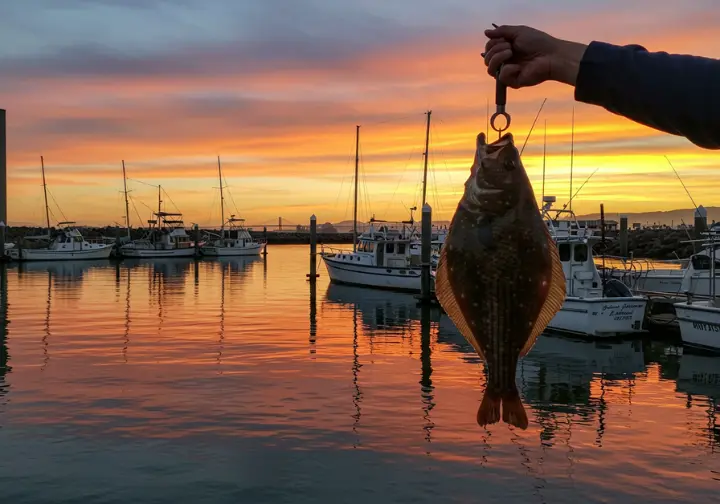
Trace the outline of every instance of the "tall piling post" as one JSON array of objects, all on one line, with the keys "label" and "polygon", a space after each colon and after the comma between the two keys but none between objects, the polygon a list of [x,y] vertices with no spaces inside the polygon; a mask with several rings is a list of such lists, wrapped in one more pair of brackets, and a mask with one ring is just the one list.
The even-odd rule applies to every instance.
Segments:
[{"label": "tall piling post", "polygon": [[421,229],[421,302],[425,303],[431,301],[431,251],[432,229],[432,210],[429,204],[425,203],[422,208]]},{"label": "tall piling post", "polygon": [[262,253],[263,257],[267,256],[267,249],[268,239],[267,230],[267,226],[263,226],[263,237],[264,243]]},{"label": "tall piling post", "polygon": [[6,111],[0,108],[0,248],[0,259],[4,259],[5,250],[4,245],[6,241],[6,237],[5,233],[7,224],[7,169],[6,116]]},{"label": "tall piling post", "polygon": [[194,234],[194,256],[197,260],[200,256],[200,233],[199,226],[200,225],[196,224],[193,226]]},{"label": "tall piling post", "polygon": [[307,277],[309,278],[310,282],[314,283],[318,276],[316,272],[317,256],[317,225],[316,227],[317,219],[314,213],[310,218],[310,271]]},{"label": "tall piling post", "polygon": [[619,237],[620,251],[620,256],[624,258],[628,258],[628,217],[625,215],[620,215],[620,233]]}]

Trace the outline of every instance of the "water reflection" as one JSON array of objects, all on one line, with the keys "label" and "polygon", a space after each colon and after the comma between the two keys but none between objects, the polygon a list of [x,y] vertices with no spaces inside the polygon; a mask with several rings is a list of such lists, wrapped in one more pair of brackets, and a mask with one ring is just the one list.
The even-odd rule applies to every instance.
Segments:
[{"label": "water reflection", "polygon": [[[8,502],[85,501],[77,488],[86,488],[104,502],[141,502],[146,488],[176,489],[175,501],[250,502],[364,502],[375,500],[426,502],[448,501],[473,502],[480,493],[486,502],[711,501],[716,495],[715,472],[719,469],[717,407],[720,396],[720,361],[716,358],[682,354],[667,344],[642,341],[598,343],[544,335],[518,367],[518,382],[531,423],[527,432],[496,425],[481,430],[474,420],[486,379],[483,364],[444,314],[419,306],[411,295],[327,284],[324,275],[316,284],[306,282],[307,249],[275,246],[271,264],[262,258],[123,262],[118,265],[30,264],[0,269],[0,443],[7,456],[0,459],[0,488],[14,488]],[[32,465],[36,453],[43,453],[44,467]],[[9,485],[20,477],[27,485]],[[110,473],[124,475],[116,484]]]},{"label": "water reflection", "polygon": [[0,264],[0,406],[4,404],[4,397],[7,392],[6,376],[11,370],[9,363],[9,356],[7,344],[8,326],[8,284],[7,279],[8,273],[6,265]]}]

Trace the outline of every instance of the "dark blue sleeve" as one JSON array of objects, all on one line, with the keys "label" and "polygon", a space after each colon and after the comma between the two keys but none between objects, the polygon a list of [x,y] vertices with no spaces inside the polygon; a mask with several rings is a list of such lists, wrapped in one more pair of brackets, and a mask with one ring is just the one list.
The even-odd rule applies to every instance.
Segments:
[{"label": "dark blue sleeve", "polygon": [[710,149],[720,149],[720,60],[686,55],[673,55],[663,52],[652,53],[640,46],[616,46],[600,42],[592,42],[588,47],[581,62],[576,82],[575,97],[577,101],[601,106],[614,113],[659,130],[673,134],[684,136],[696,145]]}]

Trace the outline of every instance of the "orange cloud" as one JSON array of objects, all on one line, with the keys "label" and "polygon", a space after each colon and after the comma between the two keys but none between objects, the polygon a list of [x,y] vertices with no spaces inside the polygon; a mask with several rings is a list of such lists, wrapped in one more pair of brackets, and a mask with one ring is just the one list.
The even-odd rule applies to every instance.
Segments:
[{"label": "orange cloud", "polygon": [[[372,212],[386,212],[385,218],[405,217],[405,208],[418,203],[426,108],[434,110],[431,143],[431,199],[443,219],[452,214],[471,160],[475,134],[486,129],[486,106],[495,89],[478,55],[485,40],[481,32],[436,38],[406,39],[376,51],[356,54],[352,60],[254,66],[246,71],[238,65],[224,70],[222,55],[193,54],[206,60],[203,68],[220,71],[182,73],[177,60],[142,63],[147,71],[90,75],[59,73],[8,87],[9,151],[10,220],[25,221],[35,219],[26,202],[39,188],[39,154],[45,154],[49,183],[64,211],[92,225],[116,220],[122,215],[120,159],[125,159],[130,177],[166,187],[190,221],[210,224],[207,208],[214,197],[216,155],[221,154],[227,183],[244,193],[237,208],[250,221],[266,221],[279,215],[303,223],[315,205],[322,221],[343,219],[353,170],[354,126],[361,123],[363,193],[367,203],[360,216],[367,219]],[[601,168],[573,203],[577,212],[595,211],[600,198],[627,211],[687,206],[687,197],[664,176],[663,154],[669,156],[699,199],[710,205],[717,189],[712,175],[719,154],[701,150],[683,139],[660,133],[594,107],[573,103],[572,90],[556,83],[509,93],[508,103],[518,144],[523,142],[543,98],[549,98],[524,154],[524,162],[537,191],[542,178],[542,133],[545,120],[548,126],[546,190],[569,193],[570,116],[575,106],[575,154],[573,163],[577,186],[596,168]],[[657,29],[638,29],[633,41],[647,46],[706,53],[720,48],[697,41],[694,34],[713,35],[712,14],[699,25],[692,16],[698,31],[682,30],[662,40]],[[621,25],[598,35],[596,17],[592,22],[548,22],[548,29],[562,37],[583,33],[623,43],[630,42]],[[635,188],[647,186],[640,198]]]}]

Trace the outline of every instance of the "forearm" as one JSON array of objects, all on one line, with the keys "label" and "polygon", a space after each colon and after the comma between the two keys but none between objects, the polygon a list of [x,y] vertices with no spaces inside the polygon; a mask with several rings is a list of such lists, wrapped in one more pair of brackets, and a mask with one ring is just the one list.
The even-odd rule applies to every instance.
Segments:
[{"label": "forearm", "polygon": [[[617,46],[593,41],[587,48],[576,65],[577,52],[566,58],[564,73],[557,79],[575,86],[575,100],[601,106],[612,112],[659,130],[685,137],[699,146],[711,149],[720,149],[720,60],[690,56],[648,52],[640,46]],[[575,82],[571,79],[574,70]]]}]

